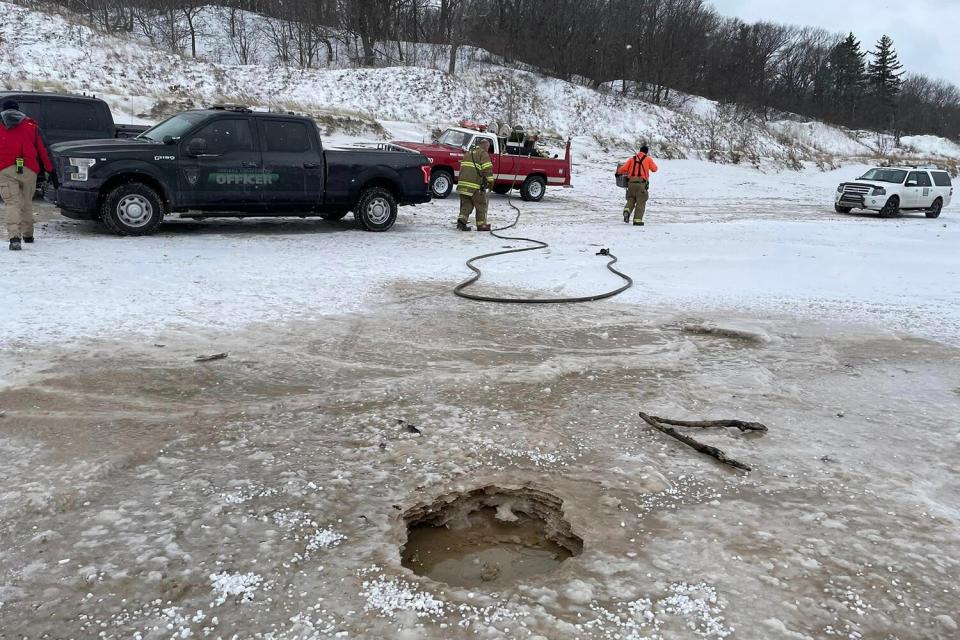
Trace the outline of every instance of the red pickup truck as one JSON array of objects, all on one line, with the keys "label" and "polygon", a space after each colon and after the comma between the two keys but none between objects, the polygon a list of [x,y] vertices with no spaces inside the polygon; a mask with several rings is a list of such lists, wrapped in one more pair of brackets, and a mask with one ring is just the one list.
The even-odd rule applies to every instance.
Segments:
[{"label": "red pickup truck", "polygon": [[549,158],[538,155],[523,155],[531,152],[529,145],[526,149],[521,145],[507,144],[505,139],[481,128],[453,127],[448,129],[432,144],[398,141],[391,142],[390,147],[396,150],[403,150],[420,153],[427,157],[431,164],[430,188],[434,198],[445,198],[449,196],[460,173],[460,162],[464,155],[481,137],[491,141],[491,157],[495,179],[493,191],[504,195],[514,188],[519,188],[522,199],[526,201],[541,201],[548,185],[568,187],[571,183],[570,140],[567,141],[564,158]]}]

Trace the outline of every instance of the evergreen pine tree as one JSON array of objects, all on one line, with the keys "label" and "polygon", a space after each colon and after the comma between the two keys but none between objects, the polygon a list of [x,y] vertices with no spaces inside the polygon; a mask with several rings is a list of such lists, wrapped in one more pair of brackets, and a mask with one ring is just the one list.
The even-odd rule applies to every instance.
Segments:
[{"label": "evergreen pine tree", "polygon": [[835,116],[851,125],[855,125],[858,107],[867,82],[865,58],[867,53],[862,51],[860,43],[851,32],[846,38],[835,46],[831,52],[829,59],[830,75],[830,96]]},{"label": "evergreen pine tree", "polygon": [[876,99],[880,119],[877,124],[883,127],[893,127],[896,112],[897,98],[902,86],[903,66],[899,61],[893,46],[893,40],[885,34],[877,44],[876,50],[871,52],[873,59],[869,65],[868,72],[872,96]]}]

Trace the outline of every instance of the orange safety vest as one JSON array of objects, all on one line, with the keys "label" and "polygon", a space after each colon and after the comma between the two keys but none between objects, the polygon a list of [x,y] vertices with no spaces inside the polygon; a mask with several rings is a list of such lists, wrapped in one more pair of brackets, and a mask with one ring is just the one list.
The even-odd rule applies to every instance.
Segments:
[{"label": "orange safety vest", "polygon": [[626,175],[632,178],[639,178],[645,181],[649,181],[649,176],[651,172],[657,172],[658,168],[653,159],[646,154],[642,153],[638,153],[630,158],[618,169],[617,173]]}]

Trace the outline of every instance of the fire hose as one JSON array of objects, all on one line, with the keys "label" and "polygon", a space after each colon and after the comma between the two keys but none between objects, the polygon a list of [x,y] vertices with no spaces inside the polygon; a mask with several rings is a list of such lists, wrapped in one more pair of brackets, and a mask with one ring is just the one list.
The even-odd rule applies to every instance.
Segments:
[{"label": "fire hose", "polygon": [[[514,228],[519,222],[522,211],[514,203],[508,191],[508,204],[517,212],[512,224],[494,229],[490,232],[494,237],[508,241],[520,241],[532,243],[534,246],[509,249],[483,254],[470,258],[465,265],[474,272],[472,276],[455,287],[454,294],[460,297],[476,301],[502,303],[537,304],[550,304],[577,303],[597,301],[613,297],[629,289],[633,284],[633,279],[613,266],[618,262],[617,257],[607,249],[602,249],[595,255],[609,257],[606,268],[625,282],[618,288],[601,293],[586,296],[553,298],[513,298],[475,294],[465,291],[482,277],[482,270],[473,264],[491,257],[544,249],[550,246],[547,242],[525,237],[501,235],[497,233]],[[517,186],[515,179],[513,187]]]}]

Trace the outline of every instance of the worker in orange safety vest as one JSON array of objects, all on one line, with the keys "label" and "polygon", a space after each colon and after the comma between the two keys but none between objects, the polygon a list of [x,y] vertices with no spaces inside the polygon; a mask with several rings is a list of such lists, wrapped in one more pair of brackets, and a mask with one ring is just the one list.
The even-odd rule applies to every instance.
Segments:
[{"label": "worker in orange safety vest", "polygon": [[616,175],[624,175],[628,176],[627,198],[623,213],[624,223],[629,223],[631,212],[633,213],[633,225],[643,227],[646,204],[649,198],[650,173],[659,171],[657,165],[649,155],[649,146],[643,145],[638,152],[617,168]]}]

